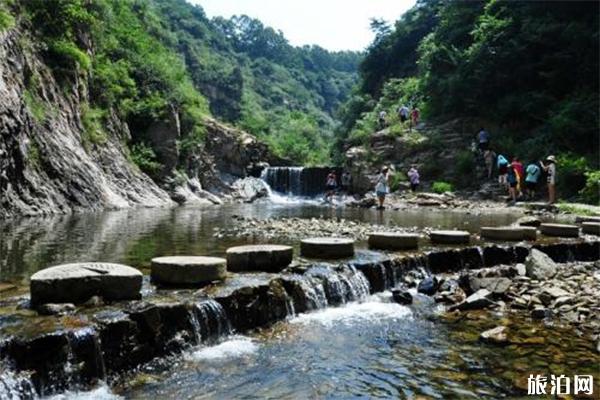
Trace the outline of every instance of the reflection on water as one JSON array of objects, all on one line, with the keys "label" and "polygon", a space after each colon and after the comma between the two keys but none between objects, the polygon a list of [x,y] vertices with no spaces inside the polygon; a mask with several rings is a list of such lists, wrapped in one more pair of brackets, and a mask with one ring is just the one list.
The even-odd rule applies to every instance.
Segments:
[{"label": "reflection on water", "polygon": [[119,262],[143,269],[148,267],[151,258],[155,256],[185,254],[222,256],[227,247],[254,241],[257,239],[213,238],[214,228],[234,224],[233,215],[259,218],[278,217],[306,217],[343,218],[385,225],[417,227],[459,228],[475,232],[482,225],[500,225],[513,222],[519,214],[502,213],[468,214],[463,211],[436,211],[419,209],[404,211],[389,211],[381,212],[369,209],[356,209],[321,206],[309,203],[295,204],[264,203],[203,207],[192,207],[136,209],[33,218],[0,222],[0,281],[25,282],[31,274],[42,268],[61,263],[87,261]]},{"label": "reflection on water", "polygon": [[[571,331],[521,319],[517,316],[505,318],[474,312],[459,320],[448,320],[436,314],[435,307],[428,298],[417,296],[415,305],[408,307],[389,302],[390,293],[368,297],[364,303],[351,303],[339,308],[331,308],[299,316],[256,334],[250,338],[234,337],[216,346],[192,350],[177,367],[158,374],[152,383],[116,391],[130,399],[159,398],[163,399],[198,398],[215,399],[244,398],[248,399],[367,398],[393,398],[408,399],[418,395],[436,399],[491,399],[522,395],[530,373],[563,374],[597,374],[597,366],[600,361],[589,338],[578,338]],[[516,344],[500,347],[479,342],[479,333],[499,324],[507,325]]]}]

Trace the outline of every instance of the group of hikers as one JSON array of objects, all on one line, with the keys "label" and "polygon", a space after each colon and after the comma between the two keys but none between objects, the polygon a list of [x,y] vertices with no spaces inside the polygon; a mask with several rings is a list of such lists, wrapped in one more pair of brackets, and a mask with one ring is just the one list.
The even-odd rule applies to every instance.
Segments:
[{"label": "group of hikers", "polygon": [[[408,120],[410,120],[410,128],[418,125],[420,117],[420,111],[414,104],[411,109],[403,104],[396,109],[397,114],[400,122],[403,124]],[[389,125],[388,120],[387,111],[383,110],[379,112],[378,118],[378,122],[380,129],[383,129]]]},{"label": "group of hikers", "polygon": [[[390,192],[390,167],[384,166],[379,172],[375,181],[375,191],[378,201],[378,209],[383,209],[386,195]],[[338,181],[336,172],[332,169],[327,176],[326,181],[326,188],[325,201],[330,202],[338,189]],[[420,175],[416,164],[413,164],[407,172],[407,176],[409,180],[411,191],[416,192],[420,184]],[[348,171],[344,171],[341,176],[340,182],[342,191],[349,193],[352,178],[350,173]]]},{"label": "group of hikers", "polygon": [[498,173],[498,181],[508,192],[512,204],[515,204],[518,198],[524,197],[530,200],[535,198],[536,191],[543,175],[546,174],[546,179],[548,191],[548,203],[553,205],[556,201],[556,174],[557,172],[555,156],[551,155],[546,158],[546,164],[542,161],[533,161],[527,164],[526,168],[516,155],[510,160],[502,154],[496,154],[490,146],[490,137],[486,130],[482,127],[477,135],[478,144],[478,148],[476,149],[482,158],[485,165],[488,179],[492,178],[494,166],[496,166]]}]

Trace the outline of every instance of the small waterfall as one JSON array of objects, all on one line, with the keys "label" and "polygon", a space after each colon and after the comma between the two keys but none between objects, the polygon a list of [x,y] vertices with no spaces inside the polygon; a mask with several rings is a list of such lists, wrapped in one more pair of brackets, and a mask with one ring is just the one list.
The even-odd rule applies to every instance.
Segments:
[{"label": "small waterfall", "polygon": [[5,400],[28,400],[37,398],[37,395],[35,391],[34,386],[29,376],[25,373],[15,373],[8,369],[3,368],[0,377],[0,399]]},{"label": "small waterfall", "polygon": [[328,305],[326,293],[324,288],[323,283],[320,279],[306,279],[301,282],[301,286],[304,292],[307,305],[306,306],[307,310],[323,309]]},{"label": "small waterfall", "polygon": [[291,197],[314,197],[324,193],[327,176],[332,169],[336,171],[337,177],[341,176],[341,169],[337,168],[317,167],[267,167],[261,173],[261,179],[270,187],[271,191]]},{"label": "small waterfall", "polygon": [[192,323],[197,330],[196,337],[199,342],[215,339],[220,336],[231,333],[231,325],[224,309],[217,301],[211,299],[207,299],[195,304],[194,308],[195,318],[195,324],[192,318]]},{"label": "small waterfall", "polygon": [[334,306],[346,303],[352,301],[357,301],[365,299],[370,294],[370,285],[365,275],[352,266],[346,266],[336,271],[334,271],[326,267],[317,267],[309,271],[309,276],[320,278],[322,290],[320,294],[311,291],[319,287],[314,284],[306,294],[306,297],[325,295],[325,299],[319,299],[319,308],[323,308],[328,305]]}]

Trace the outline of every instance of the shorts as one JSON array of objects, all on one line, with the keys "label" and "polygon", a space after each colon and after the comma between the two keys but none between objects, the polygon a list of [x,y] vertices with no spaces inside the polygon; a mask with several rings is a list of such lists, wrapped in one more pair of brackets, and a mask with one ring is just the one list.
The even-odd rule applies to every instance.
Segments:
[{"label": "shorts", "polygon": [[416,191],[419,185],[418,183],[411,183],[410,188],[411,186],[411,189],[413,192]]},{"label": "shorts", "polygon": [[376,195],[379,198],[383,198],[385,197],[387,193],[385,192],[378,191],[377,190]]},{"label": "shorts", "polygon": [[537,183],[535,182],[526,181],[525,184],[526,189],[532,191],[534,191],[536,189],[537,185]]},{"label": "shorts", "polygon": [[509,185],[511,188],[516,188],[518,184],[517,182],[510,182]]},{"label": "shorts", "polygon": [[508,166],[506,165],[500,165],[498,169],[498,173],[501,175],[507,174],[508,170]]},{"label": "shorts", "polygon": [[547,178],[547,183],[550,184],[554,185],[556,182],[556,180],[554,176],[550,176],[550,174]]},{"label": "shorts", "polygon": [[326,188],[328,191],[332,191],[336,190],[336,185],[327,185]]},{"label": "shorts", "polygon": [[405,122],[408,118],[406,116],[400,115],[400,118],[401,122]]}]

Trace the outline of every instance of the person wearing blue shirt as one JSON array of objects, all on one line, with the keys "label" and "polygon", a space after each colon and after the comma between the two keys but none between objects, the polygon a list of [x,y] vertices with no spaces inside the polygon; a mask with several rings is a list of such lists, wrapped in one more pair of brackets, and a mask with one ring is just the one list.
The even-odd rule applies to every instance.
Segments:
[{"label": "person wearing blue shirt", "polygon": [[507,180],[508,166],[509,164],[507,159],[502,155],[498,155],[497,157],[498,179],[499,184],[506,186],[507,186]]},{"label": "person wearing blue shirt", "polygon": [[539,179],[541,175],[541,167],[536,163],[531,163],[527,166],[526,171],[525,187],[527,196],[530,200],[535,197],[535,193]]},{"label": "person wearing blue shirt", "polygon": [[479,132],[478,134],[478,138],[479,148],[482,153],[489,148],[489,135],[486,130],[482,127]]}]

